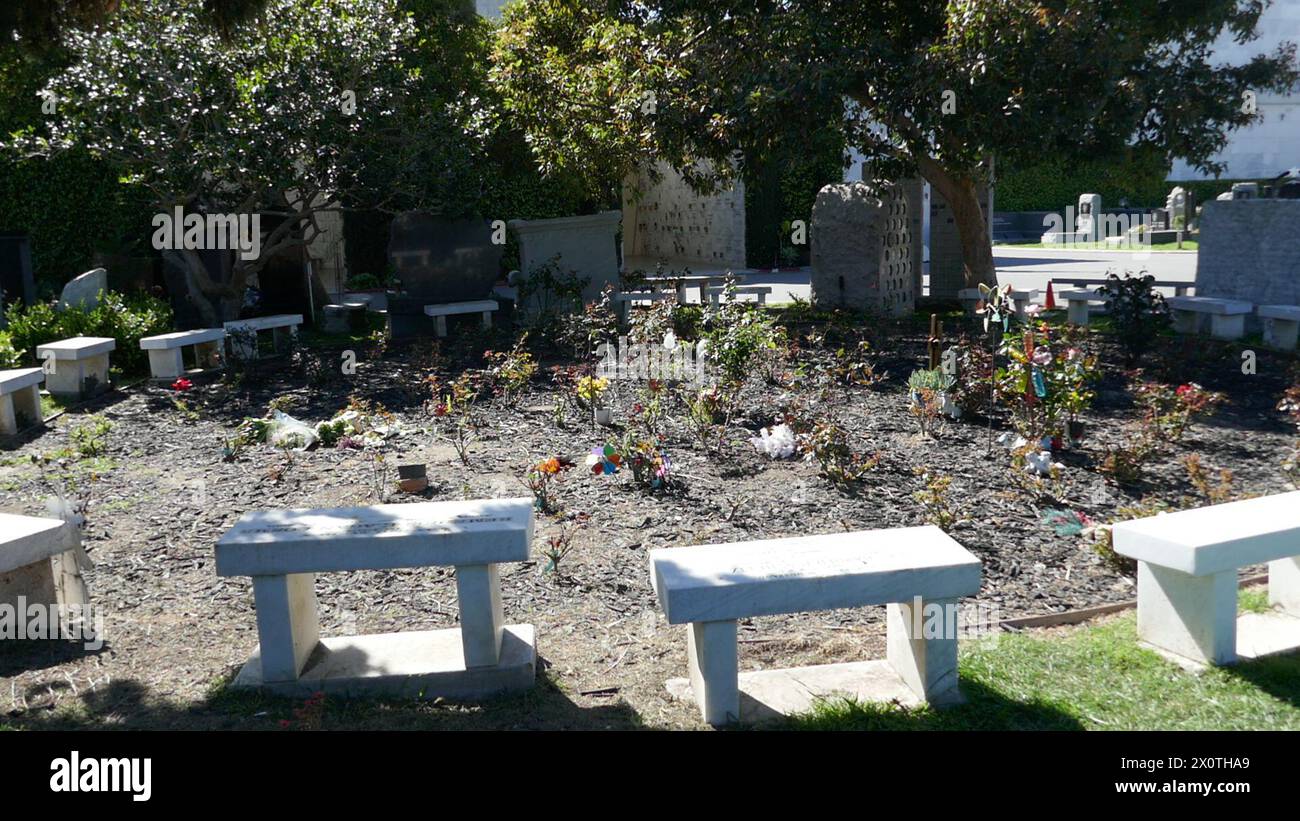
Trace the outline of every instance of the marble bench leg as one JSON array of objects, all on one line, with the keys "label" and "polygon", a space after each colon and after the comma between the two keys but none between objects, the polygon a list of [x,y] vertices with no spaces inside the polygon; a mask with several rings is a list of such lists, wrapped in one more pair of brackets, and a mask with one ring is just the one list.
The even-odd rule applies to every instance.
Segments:
[{"label": "marble bench leg", "polygon": [[1211,575],[1195,576],[1145,562],[1138,562],[1138,636],[1151,645],[1180,656],[1204,663],[1231,664],[1236,660],[1237,574],[1235,569]]},{"label": "marble bench leg", "polygon": [[497,564],[456,566],[455,573],[460,612],[461,634],[466,668],[497,666],[499,662],[504,629],[503,606],[501,596]]},{"label": "marble bench leg", "polygon": [[1244,324],[1245,314],[1228,315],[1214,314],[1211,318],[1211,335],[1215,338],[1225,340],[1238,340],[1244,336]]},{"label": "marble bench leg", "polygon": [[447,335],[447,325],[446,316],[442,315],[434,316],[436,335],[441,338],[445,338]]},{"label": "marble bench leg", "polygon": [[258,347],[258,332],[253,330],[233,331],[228,337],[232,353],[238,360],[247,361],[252,361],[257,359],[259,355]]},{"label": "marble bench leg", "polygon": [[1283,350],[1294,350],[1297,344],[1297,340],[1300,335],[1300,322],[1274,318],[1264,319],[1264,341],[1267,346]]},{"label": "marble bench leg", "polygon": [[273,347],[276,352],[282,352],[290,348],[296,339],[297,333],[297,326],[282,327],[271,328],[273,339]]},{"label": "marble bench leg", "polygon": [[[957,635],[944,635],[955,626],[955,620],[947,617],[949,609],[956,606],[956,599],[935,599],[889,604],[887,608],[887,659],[895,671],[920,699],[933,705],[953,704],[962,700],[958,685]],[[935,605],[943,615],[936,625],[931,619],[931,631],[939,629],[939,637],[926,637],[927,610],[934,612]]]},{"label": "marble bench leg", "polygon": [[1279,607],[1295,615],[1300,617],[1300,555],[1270,562],[1268,574],[1269,584],[1269,599],[1271,604]]},{"label": "marble bench leg", "polygon": [[223,345],[219,342],[207,342],[194,345],[194,354],[197,367],[203,369],[217,369],[225,367]]},{"label": "marble bench leg", "polygon": [[738,720],[740,716],[737,643],[737,623],[733,621],[693,622],[687,625],[689,675],[692,691],[705,722],[714,726],[721,726]]},{"label": "marble bench leg", "polygon": [[1182,334],[1195,334],[1199,333],[1203,316],[1200,312],[1185,310],[1173,310],[1173,327],[1176,332]]},{"label": "marble bench leg", "polygon": [[174,379],[179,377],[185,372],[181,348],[173,348],[171,349],[152,349],[148,351],[151,374],[155,379]]},{"label": "marble bench leg", "polygon": [[1067,320],[1069,324],[1081,326],[1086,326],[1089,324],[1090,312],[1090,307],[1088,301],[1074,300],[1070,300],[1067,304]]},{"label": "marble bench leg", "polygon": [[260,659],[263,682],[291,682],[296,680],[319,641],[319,623],[313,573],[302,573],[276,576],[254,576],[253,581],[260,646]]},{"label": "marble bench leg", "polygon": [[39,388],[33,385],[0,397],[0,433],[12,435],[18,433],[21,428],[40,422],[44,418],[41,409]]},{"label": "marble bench leg", "polygon": [[485,330],[491,328],[492,324],[492,311],[484,311],[482,314],[482,326]]},{"label": "marble bench leg", "polygon": [[108,353],[79,360],[57,360],[53,369],[46,374],[46,385],[51,394],[69,397],[83,397],[103,390],[108,384],[109,360]]}]

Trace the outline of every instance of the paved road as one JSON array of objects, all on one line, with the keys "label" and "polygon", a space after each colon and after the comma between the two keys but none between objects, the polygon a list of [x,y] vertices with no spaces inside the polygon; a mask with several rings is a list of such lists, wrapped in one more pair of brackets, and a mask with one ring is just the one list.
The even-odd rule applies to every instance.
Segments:
[{"label": "paved road", "polygon": [[[1197,256],[1196,251],[1150,251],[1143,253],[1133,251],[1020,248],[1013,246],[994,246],[994,258],[1000,284],[1011,284],[1018,288],[1045,289],[1047,281],[1054,277],[1086,277],[1103,279],[1108,271],[1136,273],[1144,269],[1159,280],[1194,282]],[[808,268],[795,271],[772,272],[749,270],[744,272],[746,283],[772,286],[769,303],[783,303],[795,298],[807,300],[810,296]],[[688,301],[698,302],[697,289],[689,288]],[[712,269],[693,269],[697,273]]]},{"label": "paved road", "polygon": [[1049,278],[1063,276],[1104,278],[1109,270],[1119,274],[1128,271],[1135,274],[1144,269],[1159,280],[1194,282],[1198,254],[1194,251],[1149,251],[1143,254],[1132,251],[1019,248],[1012,246],[994,246],[994,256],[1000,284],[1013,284],[1016,288],[1031,288],[1044,289]]}]

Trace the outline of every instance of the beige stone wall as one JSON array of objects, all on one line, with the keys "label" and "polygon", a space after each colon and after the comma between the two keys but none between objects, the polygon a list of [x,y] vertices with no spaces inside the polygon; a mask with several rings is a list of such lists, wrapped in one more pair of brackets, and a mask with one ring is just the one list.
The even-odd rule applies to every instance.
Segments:
[{"label": "beige stone wall", "polygon": [[307,247],[307,253],[313,261],[313,270],[327,291],[331,294],[343,292],[347,274],[346,256],[344,243],[343,216],[340,212],[324,212],[317,214],[317,222],[322,230]]},{"label": "beige stone wall", "polygon": [[[702,196],[694,192],[677,173],[660,163],[661,181],[652,185],[644,174],[624,186],[623,223],[624,229],[623,246],[625,259],[656,261],[661,259],[711,268],[745,268],[745,214],[743,181],[737,180],[731,189],[714,195]],[[636,189],[642,192],[639,199],[632,194]]]}]

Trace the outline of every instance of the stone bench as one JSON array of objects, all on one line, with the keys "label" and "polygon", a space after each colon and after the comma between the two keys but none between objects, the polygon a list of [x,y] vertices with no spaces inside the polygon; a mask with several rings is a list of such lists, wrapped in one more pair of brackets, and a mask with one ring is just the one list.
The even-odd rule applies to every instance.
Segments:
[{"label": "stone bench", "polygon": [[[0,605],[13,606],[20,620],[26,619],[27,609],[18,605],[40,605],[57,608],[51,615],[58,621],[75,620],[84,615],[89,603],[86,587],[77,560],[81,545],[80,531],[73,523],[57,519],[0,513]],[[54,637],[55,624],[50,624],[51,631],[48,637]],[[64,624],[66,630],[74,625]]]},{"label": "stone bench", "polygon": [[1264,341],[1266,345],[1283,350],[1295,350],[1297,343],[1297,339],[1300,334],[1300,306],[1288,305],[1262,305],[1257,307],[1257,314],[1262,320]]},{"label": "stone bench", "polygon": [[[659,549],[650,552],[651,580],[669,623],[687,625],[689,680],[669,681],[669,691],[694,697],[705,721],[715,726],[739,719],[760,717],[765,706],[781,714],[809,708],[812,697],[845,691],[857,698],[947,704],[962,700],[957,685],[957,635],[946,630],[930,638],[921,631],[923,616],[954,611],[957,598],[980,591],[981,562],[937,527],[925,526],[714,545]],[[887,604],[888,660],[738,674],[737,619],[873,605]]]},{"label": "stone bench", "polygon": [[1174,330],[1179,333],[1192,334],[1202,333],[1205,316],[1210,317],[1210,333],[1215,339],[1234,340],[1244,337],[1244,317],[1252,312],[1253,306],[1250,302],[1199,296],[1167,297],[1166,302],[1174,315]]},{"label": "stone bench", "polygon": [[674,290],[679,304],[688,304],[688,287],[697,286],[701,305],[708,301],[707,291],[711,287],[723,286],[730,277],[739,283],[743,283],[744,275],[724,272],[716,274],[685,274],[678,276],[649,276],[645,277],[646,284],[654,288],[670,287]]},{"label": "stone bench", "polygon": [[41,408],[39,387],[45,376],[43,368],[24,368],[0,371],[0,434],[11,435],[15,434],[25,427],[42,421],[43,415]]},{"label": "stone bench", "polygon": [[1092,290],[1067,290],[1055,295],[1058,299],[1063,300],[1067,303],[1067,322],[1075,325],[1086,326],[1089,322],[1091,303],[1108,303],[1108,297]]},{"label": "stone bench", "polygon": [[255,360],[259,357],[258,336],[262,331],[271,331],[274,349],[278,352],[284,350],[296,338],[298,327],[304,322],[301,314],[282,314],[233,320],[223,323],[223,327],[230,341],[231,349],[234,354],[243,360]]},{"label": "stone bench", "polygon": [[[408,697],[475,697],[532,686],[535,676],[536,650],[532,625],[504,625],[497,563],[529,559],[533,528],[533,501],[525,498],[461,502],[435,502],[317,510],[272,510],[247,513],[216,543],[216,571],[219,576],[252,576],[260,647],[234,680],[235,687],[258,687],[285,694],[303,694],[320,690],[347,695],[381,694]],[[314,585],[315,573],[454,565],[461,627],[434,631],[321,638]]]},{"label": "stone bench", "polygon": [[367,302],[351,302],[338,304],[330,304],[323,306],[322,311],[323,318],[322,329],[325,333],[338,334],[343,334],[362,329],[365,324],[365,316],[368,306]]},{"label": "stone bench", "polygon": [[631,303],[650,302],[674,300],[680,304],[680,297],[673,291],[628,291],[614,294],[614,298],[621,321],[625,323],[629,320]]},{"label": "stone bench", "polygon": [[428,305],[424,306],[424,313],[435,320],[436,332],[438,337],[447,337],[446,317],[452,315],[481,313],[482,328],[490,328],[492,323],[492,313],[499,309],[499,304],[496,300],[482,300]]},{"label": "stone bench", "polygon": [[[224,364],[224,342],[227,332],[222,328],[215,328],[174,332],[142,338],[139,344],[141,349],[148,352],[151,374],[155,380],[173,380],[186,374],[221,368]],[[192,372],[185,369],[183,352],[186,347],[192,347],[196,370]]]},{"label": "stone bench", "polygon": [[[1022,320],[1026,317],[1025,309],[1039,294],[1038,289],[1017,290],[1013,289],[1009,295],[1012,301],[1016,315]],[[968,313],[973,313],[978,304],[985,298],[978,288],[966,288],[958,291],[958,298]]]},{"label": "stone bench", "polygon": [[[764,305],[767,297],[772,291],[772,287],[763,285],[744,285],[735,287],[735,294],[740,295],[755,295],[758,305]],[[719,304],[726,290],[726,286],[709,286],[705,290],[708,301],[714,304]]]},{"label": "stone bench", "polygon": [[[1300,491],[1187,510],[1116,524],[1112,531],[1115,552],[1138,561],[1138,636],[1148,644],[1173,656],[1199,663],[1230,664],[1240,656],[1255,656],[1300,645]],[[1284,610],[1265,619],[1243,616],[1239,638],[1236,613],[1238,568],[1268,562],[1270,601]],[[1246,649],[1238,654],[1239,643]]]},{"label": "stone bench", "polygon": [[113,338],[87,337],[75,337],[37,346],[37,355],[44,363],[46,388],[52,396],[62,399],[74,399],[83,398],[107,389],[109,384],[110,352],[115,349],[116,343]]}]

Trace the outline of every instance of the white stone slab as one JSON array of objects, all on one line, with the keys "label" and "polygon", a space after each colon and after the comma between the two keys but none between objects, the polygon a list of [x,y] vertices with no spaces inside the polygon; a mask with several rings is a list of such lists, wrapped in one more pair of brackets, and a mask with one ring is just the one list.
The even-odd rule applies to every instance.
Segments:
[{"label": "white stone slab", "polygon": [[[904,707],[917,707],[924,703],[908,686],[886,660],[864,661],[738,673],[739,721],[749,724],[763,723],[810,711],[819,701],[838,698],[849,698],[859,702],[896,703]],[[666,682],[667,691],[675,698],[686,701],[696,701],[690,678],[673,678]]]},{"label": "white stone slab", "polygon": [[225,322],[223,326],[226,332],[237,332],[256,331],[301,325],[303,321],[302,315],[296,314],[283,314],[234,320]]},{"label": "white stone slab", "polygon": [[93,269],[75,277],[63,287],[58,305],[60,311],[70,308],[78,308],[89,312],[99,306],[99,294],[108,290],[107,270],[101,267]]},{"label": "white stone slab", "polygon": [[255,652],[231,685],[237,688],[259,688],[284,696],[306,696],[318,691],[341,697],[381,696],[428,699],[438,698],[477,699],[511,691],[527,689],[535,683],[536,652],[534,628],[530,625],[509,625],[504,628],[499,664],[488,667],[465,667],[460,629],[328,638],[322,638],[299,678],[293,681],[263,682],[259,654]]},{"label": "white stone slab", "polygon": [[632,301],[648,301],[672,299],[676,299],[676,293],[669,291],[645,291],[643,292],[623,292],[615,294],[615,301],[629,302]]},{"label": "white stone slab", "polygon": [[268,575],[446,565],[479,565],[528,559],[534,523],[532,499],[526,498],[380,505],[365,507],[307,510],[272,510],[247,513],[219,539],[216,549],[217,575]]},{"label": "white stone slab", "polygon": [[0,370],[0,395],[6,395],[41,383],[44,378],[43,368],[27,368],[4,370]]},{"label": "white stone slab", "polygon": [[226,331],[222,328],[181,331],[142,338],[139,345],[142,350],[169,350],[194,345],[221,341],[226,337]]},{"label": "white stone slab", "polygon": [[74,549],[77,543],[77,534],[72,524],[57,519],[0,513],[0,572],[7,572],[59,554]]},{"label": "white stone slab", "polygon": [[75,337],[54,342],[38,345],[37,350],[38,358],[44,358],[46,351],[53,352],[55,360],[78,360],[87,359],[102,355],[115,350],[116,341],[112,338],[88,337]]},{"label": "white stone slab", "polygon": [[1252,303],[1242,301],[1198,296],[1177,296],[1166,298],[1166,302],[1172,310],[1191,311],[1202,313],[1226,315],[1249,314],[1253,309]]},{"label": "white stone slab", "polygon": [[1112,529],[1115,551],[1119,554],[1195,576],[1208,575],[1300,554],[1300,491],[1175,512],[1117,524]]},{"label": "white stone slab", "polygon": [[723,544],[661,549],[650,551],[651,579],[670,624],[723,620],[910,601],[916,596],[931,599],[957,598],[979,592],[982,567],[978,559],[935,525]]},{"label": "white stone slab", "polygon": [[1237,620],[1237,655],[1239,659],[1255,659],[1292,652],[1300,648],[1300,617],[1284,612],[1271,611],[1263,613],[1242,613]]},{"label": "white stone slab", "polygon": [[1106,296],[1090,290],[1066,290],[1055,294],[1055,297],[1060,300],[1071,301],[1105,302],[1110,298]]},{"label": "white stone slab", "polygon": [[474,301],[424,305],[424,313],[428,316],[432,317],[497,311],[500,304],[494,300],[478,300]]},{"label": "white stone slab", "polygon": [[1257,309],[1258,315],[1262,318],[1278,319],[1286,321],[1300,322],[1300,306],[1290,305],[1260,305]]}]

